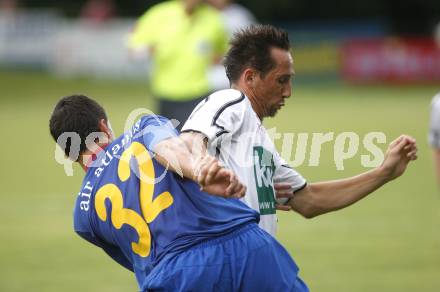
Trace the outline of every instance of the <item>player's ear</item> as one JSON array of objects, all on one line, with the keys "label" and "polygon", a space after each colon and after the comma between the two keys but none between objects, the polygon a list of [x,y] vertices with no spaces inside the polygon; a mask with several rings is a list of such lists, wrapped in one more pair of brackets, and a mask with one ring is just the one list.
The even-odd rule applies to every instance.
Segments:
[{"label": "player's ear", "polygon": [[114,137],[112,129],[109,121],[104,120],[106,119],[101,119],[99,123],[99,128],[101,132],[102,132],[106,135],[110,142],[114,139]]},{"label": "player's ear", "polygon": [[254,81],[256,76],[254,75],[256,74],[255,70],[251,69],[252,68],[247,68],[243,73],[244,77],[244,81],[248,87],[254,87]]}]

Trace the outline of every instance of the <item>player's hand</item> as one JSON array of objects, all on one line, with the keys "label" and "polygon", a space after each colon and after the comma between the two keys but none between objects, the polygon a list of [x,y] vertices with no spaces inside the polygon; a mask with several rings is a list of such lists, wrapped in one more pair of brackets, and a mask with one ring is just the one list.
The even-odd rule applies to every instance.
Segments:
[{"label": "player's hand", "polygon": [[387,180],[392,180],[402,175],[410,161],[417,159],[417,151],[418,151],[415,139],[409,136],[405,135],[401,135],[401,136],[392,142],[391,142],[385,155],[385,158],[382,164],[379,168],[385,176]]},{"label": "player's hand", "polygon": [[[293,197],[294,194],[292,188],[290,184],[282,183],[276,183],[274,184],[275,194],[275,198],[277,199],[286,200],[286,201]],[[277,210],[284,211],[290,211],[292,206],[288,205],[281,204],[277,202],[275,206]]]},{"label": "player's hand", "polygon": [[224,168],[216,158],[208,155],[201,159],[198,165],[199,172],[197,176],[197,182],[201,185],[201,190],[209,193],[215,195],[231,198],[240,198],[244,196],[246,191],[246,187],[240,182],[235,174],[231,170]]}]

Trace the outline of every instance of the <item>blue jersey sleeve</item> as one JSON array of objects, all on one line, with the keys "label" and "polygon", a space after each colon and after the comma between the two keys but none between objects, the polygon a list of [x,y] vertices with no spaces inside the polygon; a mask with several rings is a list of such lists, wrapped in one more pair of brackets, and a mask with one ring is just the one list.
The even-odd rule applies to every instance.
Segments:
[{"label": "blue jersey sleeve", "polygon": [[155,115],[149,115],[141,118],[140,123],[141,130],[140,134],[143,140],[143,143],[151,152],[157,144],[164,140],[169,138],[178,136],[178,132],[173,125],[170,120],[164,117]]}]

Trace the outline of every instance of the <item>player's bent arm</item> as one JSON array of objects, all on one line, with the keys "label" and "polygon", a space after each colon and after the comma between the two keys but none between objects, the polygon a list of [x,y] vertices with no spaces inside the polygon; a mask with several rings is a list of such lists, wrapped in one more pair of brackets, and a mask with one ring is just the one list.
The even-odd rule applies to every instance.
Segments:
[{"label": "player's bent arm", "polygon": [[155,158],[160,164],[181,176],[197,181],[197,171],[194,157],[192,156],[185,143],[178,137],[173,137],[164,140],[155,145],[153,149],[156,155]]},{"label": "player's bent arm", "polygon": [[206,166],[211,165],[217,161],[214,157],[210,156],[207,152],[206,143],[206,139],[204,135],[196,132],[190,132],[186,133],[183,133],[178,137],[169,138],[160,142],[154,147],[154,151],[156,154],[156,159],[159,163],[182,176],[196,181],[200,180],[200,175],[203,174],[207,175],[206,171],[210,168]]},{"label": "player's bent arm", "polygon": [[187,148],[191,153],[192,156],[198,158],[202,157],[206,155],[207,155],[207,144],[208,140],[206,136],[204,134],[197,132],[191,131],[187,131],[189,132],[184,132],[180,134],[180,138],[185,144]]},{"label": "player's bent arm", "polygon": [[209,155],[202,155],[204,156],[195,155],[191,152],[184,141],[178,137],[174,137],[163,140],[154,146],[154,151],[156,154],[155,159],[165,167],[183,176],[199,183],[202,190],[214,195],[231,198],[240,198],[244,196],[246,188],[238,179],[232,171],[224,168],[220,164],[216,158]]},{"label": "player's bent arm", "polygon": [[380,187],[384,184],[402,175],[410,161],[417,159],[417,149],[415,140],[409,136],[403,135],[392,142],[389,147],[382,165],[377,168],[353,177],[344,179],[310,184],[301,190],[295,193],[289,202],[290,207],[307,218],[311,218],[326,213],[344,208],[360,200]]}]

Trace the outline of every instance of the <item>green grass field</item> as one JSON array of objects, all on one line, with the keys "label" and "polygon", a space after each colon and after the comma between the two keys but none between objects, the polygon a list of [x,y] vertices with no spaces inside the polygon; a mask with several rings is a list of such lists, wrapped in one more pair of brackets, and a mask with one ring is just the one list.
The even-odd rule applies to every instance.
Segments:
[{"label": "green grass field", "polygon": [[[294,95],[277,117],[266,122],[267,127],[277,126],[278,132],[334,132],[335,136],[343,132],[355,132],[362,138],[367,132],[380,131],[386,133],[387,143],[403,132],[417,137],[420,152],[419,158],[399,180],[391,183],[356,205],[344,210],[309,220],[292,213],[280,215],[279,239],[289,250],[301,268],[301,275],[313,291],[337,292],[368,291],[440,291],[440,194],[435,182],[430,150],[426,141],[430,100],[439,87],[356,87],[341,85],[294,85]],[[48,129],[48,118],[58,97],[74,93],[84,93],[98,100],[106,108],[116,132],[121,133],[126,117],[133,108],[152,106],[152,101],[147,97],[145,85],[139,82],[117,81],[59,80],[44,75],[0,72],[0,121],[3,140],[0,144],[1,156],[0,253],[0,291],[137,291],[134,275],[115,264],[102,252],[79,238],[72,230],[72,208],[82,177],[82,170],[75,168],[73,177],[67,177],[54,158],[55,144],[51,140]],[[345,170],[337,171],[333,159],[333,143],[323,145],[319,167],[310,167],[306,163],[297,168],[310,182],[345,177],[367,170],[360,165],[360,154],[366,154],[362,147],[356,156],[345,162]]]}]

